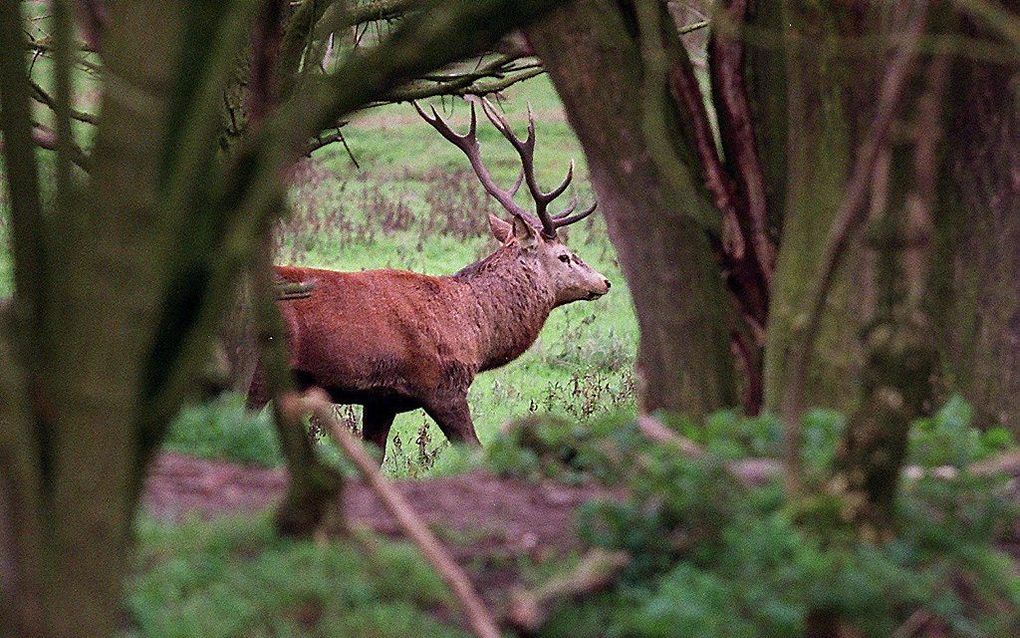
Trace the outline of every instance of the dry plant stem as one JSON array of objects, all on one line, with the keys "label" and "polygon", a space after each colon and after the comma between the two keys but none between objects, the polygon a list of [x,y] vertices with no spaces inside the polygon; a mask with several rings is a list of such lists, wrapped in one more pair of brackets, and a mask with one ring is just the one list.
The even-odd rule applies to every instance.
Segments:
[{"label": "dry plant stem", "polygon": [[547,619],[552,605],[565,598],[588,594],[602,589],[611,584],[616,576],[632,560],[627,552],[612,552],[596,549],[589,552],[575,568],[566,573],[555,576],[535,590],[521,591],[514,594],[506,614],[506,619],[513,628],[528,634],[533,633],[540,629]]},{"label": "dry plant stem", "polygon": [[480,638],[496,638],[500,635],[493,615],[486,606],[468,578],[406,500],[381,474],[376,463],[353,436],[336,418],[328,398],[321,390],[314,389],[299,397],[292,395],[283,398],[282,411],[292,417],[310,412],[321,424],[325,425],[338,445],[361,472],[369,486],[376,494],[404,531],[450,588],[457,599],[474,634]]},{"label": "dry plant stem", "polygon": [[781,401],[780,412],[784,427],[784,462],[786,466],[786,488],[789,496],[801,493],[800,443],[800,421],[805,410],[804,395],[808,372],[821,323],[821,316],[836,271],[851,242],[862,226],[867,214],[866,202],[871,184],[871,177],[882,148],[886,145],[891,127],[914,67],[926,22],[927,10],[926,2],[919,2],[914,5],[916,13],[901,47],[893,56],[881,85],[876,115],[859,150],[847,187],[845,196],[836,215],[822,260],[822,266],[809,302],[809,311],[800,349],[794,352],[790,375]]}]

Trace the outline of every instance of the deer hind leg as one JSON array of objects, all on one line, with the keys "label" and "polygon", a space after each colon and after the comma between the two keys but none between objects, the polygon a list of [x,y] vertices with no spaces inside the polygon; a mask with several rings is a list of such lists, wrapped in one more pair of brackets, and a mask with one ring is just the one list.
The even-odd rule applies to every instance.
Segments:
[{"label": "deer hind leg", "polygon": [[437,424],[449,441],[456,443],[464,443],[474,446],[480,446],[473,424],[466,396],[441,401],[429,402],[424,408],[426,412]]},{"label": "deer hind leg", "polygon": [[369,404],[364,406],[362,424],[362,436],[364,440],[374,444],[382,451],[382,459],[385,455],[388,436],[397,411],[378,405]]}]

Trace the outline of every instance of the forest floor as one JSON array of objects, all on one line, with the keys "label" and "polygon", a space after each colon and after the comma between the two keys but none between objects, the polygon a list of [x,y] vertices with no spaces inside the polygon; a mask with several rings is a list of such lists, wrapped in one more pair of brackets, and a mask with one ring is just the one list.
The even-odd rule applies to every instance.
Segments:
[{"label": "forest floor", "polygon": [[[448,547],[458,562],[469,567],[484,589],[504,589],[519,584],[513,559],[525,557],[535,562],[564,557],[583,549],[573,523],[574,511],[582,504],[596,497],[622,498],[624,493],[596,485],[568,485],[552,480],[529,481],[496,476],[480,468],[463,474],[421,480],[403,479],[393,483]],[[284,493],[288,478],[283,468],[266,468],[198,458],[178,453],[163,453],[152,466],[143,500],[145,512],[157,519],[172,522],[195,516],[205,519],[228,515],[251,514],[275,505]],[[343,495],[346,523],[351,529],[366,528],[390,538],[400,538],[402,532],[372,491],[360,480],[346,483]],[[999,547],[1010,554],[1020,567],[1020,519],[1001,537]],[[1020,492],[1013,495],[1020,501]]]},{"label": "forest floor", "polygon": [[[595,497],[622,497],[622,493],[596,485],[567,485],[551,480],[529,481],[500,477],[480,469],[457,475],[421,480],[398,480],[393,483],[447,547],[457,562],[466,567],[480,589],[491,596],[494,590],[507,590],[521,584],[520,559],[536,564],[569,557],[584,549],[576,533],[573,518],[576,508]],[[196,516],[206,520],[222,516],[251,514],[273,506],[282,497],[288,481],[286,471],[198,458],[178,453],[164,453],[152,465],[143,500],[145,512],[158,520],[177,522]],[[366,528],[391,539],[403,536],[396,522],[365,483],[350,480],[343,491],[345,522],[350,529]]]}]

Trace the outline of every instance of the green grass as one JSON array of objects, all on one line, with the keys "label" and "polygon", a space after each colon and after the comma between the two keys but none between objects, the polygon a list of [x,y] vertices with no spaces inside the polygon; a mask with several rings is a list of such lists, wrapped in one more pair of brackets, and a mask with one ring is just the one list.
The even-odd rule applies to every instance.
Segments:
[{"label": "green grass", "polygon": [[[374,109],[357,118],[346,132],[348,143],[361,167],[360,173],[340,146],[318,153],[305,181],[294,186],[291,200],[296,216],[282,242],[280,262],[344,270],[395,267],[433,274],[450,274],[497,247],[485,230],[485,212],[467,209],[484,200],[462,154],[419,119],[409,104]],[[612,293],[595,302],[581,302],[554,310],[534,347],[503,369],[481,374],[471,388],[469,402],[482,445],[491,440],[504,422],[538,410],[585,421],[608,410],[633,410],[632,368],[638,332],[627,289],[600,217],[570,229],[568,243],[580,256],[613,281]],[[271,424],[263,417],[244,420],[238,400],[226,400],[186,413],[176,425],[167,444],[176,450],[266,464],[280,463],[279,451],[271,444]],[[539,78],[510,89],[504,103],[508,117],[520,134],[524,131],[526,103],[530,101],[536,114],[538,142],[537,172],[545,187],[560,179],[571,157],[578,161],[575,180],[582,200],[591,196],[579,143],[563,120],[557,97],[547,79]],[[398,416],[391,438],[385,470],[395,476],[445,473],[461,466],[459,455],[447,453],[444,437],[421,410]],[[497,179],[510,184],[519,167],[512,149],[484,119],[478,125],[483,152]],[[436,232],[434,226],[451,214],[476,227],[468,237]],[[460,102],[444,104],[456,129],[465,130],[468,107]],[[409,221],[386,227],[386,211],[400,211]],[[357,418],[357,409],[345,414]]]},{"label": "green grass", "polygon": [[123,635],[153,638],[308,636],[391,638],[416,635],[444,637],[465,636],[464,632],[438,622],[434,610],[450,607],[450,594],[439,577],[410,545],[377,539],[372,553],[355,543],[297,541],[278,538],[266,515],[250,519],[222,519],[210,524],[192,520],[176,527],[143,519],[137,526],[139,549],[135,558],[135,576],[128,582],[125,600],[130,629]]}]

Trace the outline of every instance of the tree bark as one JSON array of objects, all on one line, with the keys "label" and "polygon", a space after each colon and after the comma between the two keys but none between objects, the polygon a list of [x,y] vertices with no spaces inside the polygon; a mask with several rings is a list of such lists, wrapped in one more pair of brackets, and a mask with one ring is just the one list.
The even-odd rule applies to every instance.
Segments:
[{"label": "tree bark", "polygon": [[[874,61],[882,57],[847,56],[843,47],[846,39],[861,35],[864,23],[853,3],[831,6],[799,1],[786,4],[783,13],[786,26],[787,137],[785,203],[782,210],[782,237],[773,284],[765,358],[765,405],[772,410],[778,409],[784,386],[791,382],[789,364],[802,346],[812,290],[836,212],[836,203],[843,200],[856,143],[874,112]],[[862,307],[870,279],[869,269],[862,267],[859,247],[854,247],[847,262],[854,265],[838,271],[826,302],[805,391],[805,404],[849,410],[859,393],[858,380],[863,358],[857,335],[868,309]],[[768,102],[759,96],[757,103],[770,106],[771,119],[758,126],[765,131],[775,120],[776,99]],[[773,171],[783,163],[772,161],[765,165]],[[760,62],[750,68],[765,71]],[[761,96],[760,82],[754,92]]]},{"label": "tree bark", "polygon": [[[633,17],[609,0],[568,3],[528,30],[529,38],[562,98],[569,120],[584,149],[592,181],[635,306],[641,334],[637,366],[640,409],[645,412],[662,409],[685,413],[695,419],[737,402],[733,360],[729,351],[727,324],[728,304],[706,231],[696,221],[692,201],[679,202],[669,192],[649,149],[642,126],[643,63]],[[678,149],[679,157],[691,157],[690,149]]]},{"label": "tree bark", "polygon": [[[1015,65],[997,64],[961,56],[956,62],[950,95],[951,121],[946,130],[950,160],[942,177],[939,201],[936,271],[933,278],[936,326],[943,355],[943,376],[947,390],[962,393],[976,408],[979,426],[1004,425],[1020,436],[1020,167],[1020,72]],[[965,23],[960,33],[990,39],[996,36]]]}]

